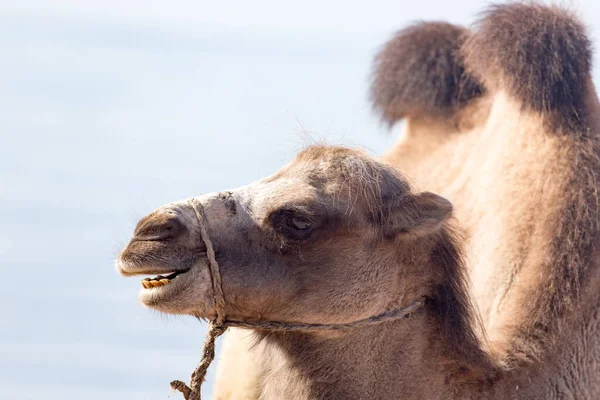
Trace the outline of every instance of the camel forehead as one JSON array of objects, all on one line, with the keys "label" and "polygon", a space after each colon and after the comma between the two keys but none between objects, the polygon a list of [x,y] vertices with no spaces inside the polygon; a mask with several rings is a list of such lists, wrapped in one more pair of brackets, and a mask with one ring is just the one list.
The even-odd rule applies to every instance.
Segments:
[{"label": "camel forehead", "polygon": [[251,202],[254,210],[261,209],[271,209],[280,207],[291,204],[298,204],[314,202],[323,199],[322,193],[309,183],[304,176],[291,176],[282,176],[277,179],[266,181],[261,181],[243,188],[241,191]]},{"label": "camel forehead", "polygon": [[333,186],[322,177],[319,169],[309,168],[303,165],[288,165],[274,175],[242,188],[240,193],[244,199],[251,202],[254,215],[262,214],[266,215],[276,209],[288,206],[310,205],[319,202],[327,202],[327,193],[324,189],[325,186]]},{"label": "camel forehead", "polygon": [[353,167],[366,164],[373,166],[376,162],[360,151],[341,147],[314,146],[306,149],[299,153],[293,161],[273,175],[263,180],[263,182],[268,183],[279,181],[297,184],[304,184],[319,189],[324,189],[328,187],[335,186],[354,178],[359,179],[359,177],[348,173]]},{"label": "camel forehead", "polygon": [[274,174],[264,179],[243,188],[242,192],[251,198],[255,212],[260,210],[264,212],[288,205],[309,205],[313,203],[331,203],[334,199],[339,200],[344,197],[345,192],[340,189],[344,186],[352,183],[349,180],[356,179],[364,180],[364,176],[360,178],[349,172],[354,164],[373,163],[369,158],[359,151],[336,147],[316,146],[307,149],[298,154],[294,160]]}]

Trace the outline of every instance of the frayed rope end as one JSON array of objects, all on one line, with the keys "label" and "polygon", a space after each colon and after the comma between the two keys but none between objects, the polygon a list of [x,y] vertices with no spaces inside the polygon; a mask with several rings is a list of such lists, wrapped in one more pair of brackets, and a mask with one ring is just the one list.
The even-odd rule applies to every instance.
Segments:
[{"label": "frayed rope end", "polygon": [[170,384],[172,390],[176,390],[182,393],[184,397],[185,400],[192,400],[191,393],[192,395],[192,391],[191,389],[187,384],[182,381],[178,380],[173,380]]}]

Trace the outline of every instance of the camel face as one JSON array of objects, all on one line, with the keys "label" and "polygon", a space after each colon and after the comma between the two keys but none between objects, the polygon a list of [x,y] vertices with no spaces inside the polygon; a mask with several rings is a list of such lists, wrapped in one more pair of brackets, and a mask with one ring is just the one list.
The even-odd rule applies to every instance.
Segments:
[{"label": "camel face", "polygon": [[[234,319],[262,319],[311,323],[341,323],[367,317],[395,306],[406,275],[415,273],[398,267],[398,263],[388,262],[402,246],[398,242],[407,243],[406,252],[413,253],[418,239],[438,231],[451,213],[451,206],[445,199],[430,193],[412,194],[404,178],[387,166],[357,151],[331,147],[312,147],[300,153],[295,160],[274,175],[236,190],[201,196],[193,200],[203,205],[207,228],[221,272],[228,317]],[[137,226],[132,240],[119,256],[116,267],[125,276],[159,274],[157,278],[142,281],[141,302],[163,312],[189,314],[209,318],[214,315],[212,286],[203,243],[192,204],[184,201],[165,205],[142,219]]]}]

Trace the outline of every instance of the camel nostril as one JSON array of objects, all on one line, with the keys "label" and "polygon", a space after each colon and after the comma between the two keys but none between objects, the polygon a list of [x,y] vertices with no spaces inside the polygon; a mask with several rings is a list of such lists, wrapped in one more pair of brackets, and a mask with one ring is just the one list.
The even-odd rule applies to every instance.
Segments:
[{"label": "camel nostril", "polygon": [[176,238],[183,232],[185,228],[182,222],[178,218],[177,216],[170,215],[166,216],[150,216],[141,220],[138,224],[134,233],[134,240],[147,241],[162,241]]}]

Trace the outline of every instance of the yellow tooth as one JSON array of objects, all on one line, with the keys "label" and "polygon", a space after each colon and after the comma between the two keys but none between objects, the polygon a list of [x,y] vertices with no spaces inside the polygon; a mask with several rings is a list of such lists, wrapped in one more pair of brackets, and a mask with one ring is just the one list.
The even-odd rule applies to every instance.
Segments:
[{"label": "yellow tooth", "polygon": [[148,288],[152,287],[150,283],[149,282],[149,281],[144,280],[140,282],[145,289],[150,289]]},{"label": "yellow tooth", "polygon": [[170,283],[170,280],[168,279],[161,279],[160,281],[163,285],[166,284]]},{"label": "yellow tooth", "polygon": [[153,280],[149,282],[153,287],[158,287],[163,285],[164,284],[159,281]]}]

